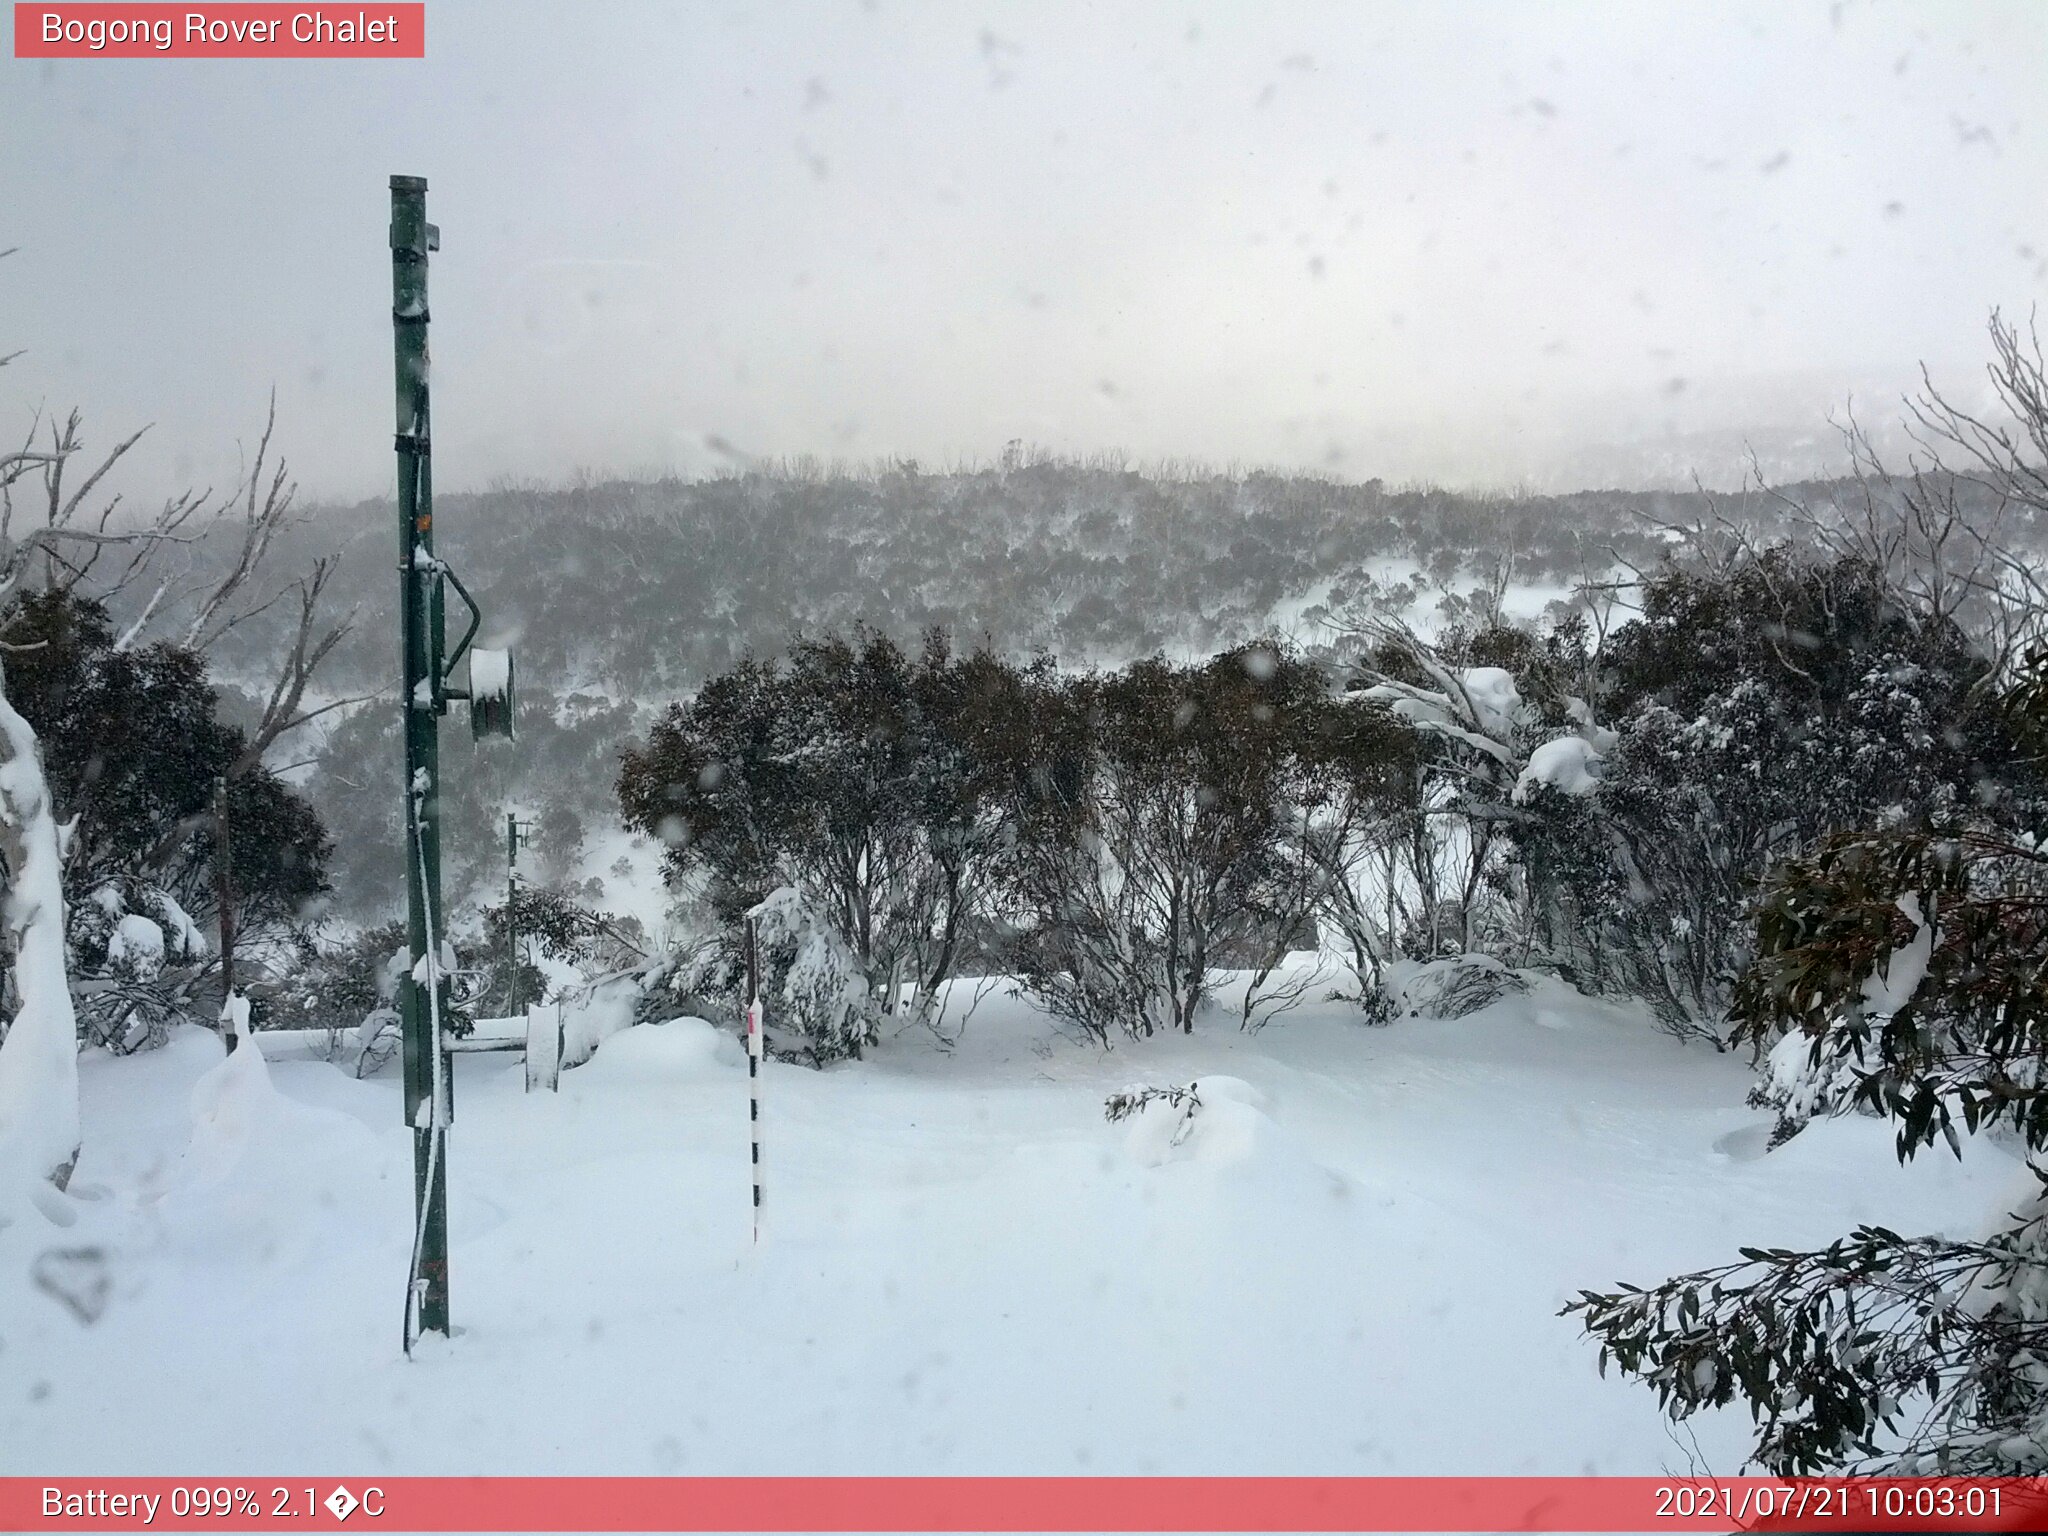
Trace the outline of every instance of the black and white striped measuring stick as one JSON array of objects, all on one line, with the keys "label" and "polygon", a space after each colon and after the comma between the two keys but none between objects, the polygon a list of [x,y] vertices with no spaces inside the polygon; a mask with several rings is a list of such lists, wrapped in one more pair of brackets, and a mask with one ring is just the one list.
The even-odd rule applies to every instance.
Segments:
[{"label": "black and white striped measuring stick", "polygon": [[752,1240],[756,1245],[760,1242],[763,1198],[760,1107],[760,1069],[764,1053],[763,1012],[758,986],[755,923],[750,917],[747,927],[747,980],[748,984],[747,1033],[750,1103],[750,1134],[752,1177]]}]

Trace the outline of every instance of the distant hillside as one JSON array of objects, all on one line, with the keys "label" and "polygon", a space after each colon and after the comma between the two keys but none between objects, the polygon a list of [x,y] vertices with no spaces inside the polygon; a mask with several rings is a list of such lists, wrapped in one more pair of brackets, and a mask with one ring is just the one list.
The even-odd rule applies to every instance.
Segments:
[{"label": "distant hillside", "polygon": [[[634,698],[686,689],[750,649],[773,650],[794,630],[868,624],[907,637],[934,623],[1008,650],[1050,650],[1065,659],[1119,661],[1160,649],[1207,651],[1277,626],[1303,629],[1309,608],[1338,608],[1395,574],[1448,584],[1511,559],[1517,582],[1564,588],[1586,567],[1655,559],[1662,540],[1638,514],[1687,519],[1704,506],[1696,494],[1591,492],[1562,496],[1483,496],[1264,473],[1171,478],[1050,461],[1005,469],[925,475],[911,465],[859,477],[784,469],[697,481],[614,482],[556,490],[510,490],[438,498],[441,547],[490,607],[492,628],[517,631],[527,676]],[[370,616],[390,608],[389,510],[371,503],[315,510],[300,538],[350,552],[337,595]],[[382,678],[389,642],[370,625],[336,659],[336,677]]]},{"label": "distant hillside", "polygon": [[[907,464],[868,474],[827,474],[802,465],[696,481],[608,482],[552,490],[514,489],[437,498],[440,547],[486,607],[485,642],[513,642],[519,656],[521,743],[466,770],[467,734],[451,730],[450,818],[457,844],[477,849],[474,879],[489,879],[504,805],[560,806],[596,832],[610,822],[618,750],[657,710],[748,652],[773,653],[794,633],[870,625],[907,641],[932,624],[1014,654],[1047,650],[1069,665],[1114,664],[1157,651],[1202,653],[1272,632],[1311,646],[1330,637],[1329,616],[1366,601],[1419,613],[1509,563],[1521,614],[1534,617],[1585,573],[1653,563],[1668,545],[1658,522],[1688,522],[1709,510],[1701,493],[1596,491],[1559,496],[1484,496],[1283,474],[1166,474],[1049,461],[937,474]],[[343,907],[367,915],[395,889],[396,804],[384,770],[397,760],[391,711],[370,706],[330,732],[309,787],[338,835],[337,882]],[[393,663],[394,537],[388,504],[312,508],[279,565],[341,548],[336,606],[357,608],[357,626],[321,680],[331,693],[386,689]],[[1815,502],[1854,488],[1822,483],[1792,489]],[[1768,521],[1772,505],[1760,499],[1722,509]]]}]

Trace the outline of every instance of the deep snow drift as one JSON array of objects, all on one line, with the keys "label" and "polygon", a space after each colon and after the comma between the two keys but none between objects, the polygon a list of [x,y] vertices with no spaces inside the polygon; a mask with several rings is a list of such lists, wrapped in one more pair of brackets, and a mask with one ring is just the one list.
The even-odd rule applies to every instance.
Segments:
[{"label": "deep snow drift", "polygon": [[[517,1057],[461,1057],[450,1148],[455,1339],[400,1356],[401,1303],[411,1226],[410,1153],[393,1076],[362,1083],[316,1056],[310,1037],[270,1035],[224,1064],[212,1036],[187,1030],[155,1054],[83,1061],[85,1148],[62,1229],[37,1216],[0,1232],[0,1471],[12,1474],[583,1473],[1616,1473],[1739,1466],[1748,1418],[1740,1410],[1670,1433],[1643,1387],[1597,1377],[1593,1349],[1556,1310],[1580,1286],[1653,1281],[1755,1244],[1816,1244],[1870,1219],[1908,1230],[1976,1231],[2014,1185],[2015,1159],[1984,1143],[1898,1169],[1884,1123],[1836,1119],[1764,1156],[1770,1116],[1743,1108],[1748,1067],[1550,982],[1462,1019],[1363,1027],[1336,1005],[1306,1009],[1248,1037],[1219,1009],[1193,1035],[1102,1051],[1069,1042],[1027,1006],[991,994],[950,1054],[917,1035],[825,1073],[769,1063],[765,1083],[768,1239],[748,1249],[746,1066],[737,1042],[692,1019],[615,1034],[552,1095],[526,1095]],[[1158,1102],[1117,1125],[1102,1115],[1109,1092],[1195,1081],[1204,1104],[1193,1120]]]}]

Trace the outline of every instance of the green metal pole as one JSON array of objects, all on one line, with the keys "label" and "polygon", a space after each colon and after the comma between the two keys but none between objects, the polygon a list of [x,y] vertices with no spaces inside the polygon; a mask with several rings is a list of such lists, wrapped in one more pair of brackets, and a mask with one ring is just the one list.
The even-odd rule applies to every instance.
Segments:
[{"label": "green metal pole", "polygon": [[404,719],[408,922],[412,968],[400,986],[406,1118],[414,1133],[416,1213],[418,1244],[416,1313],[419,1332],[450,1333],[446,1206],[446,1127],[452,1111],[449,1056],[434,1027],[449,1003],[445,978],[429,986],[426,977],[439,975],[439,954],[428,964],[426,956],[443,943],[438,806],[438,724],[442,707],[443,598],[433,551],[430,418],[428,406],[428,253],[438,246],[437,232],[425,219],[426,181],[415,176],[390,178],[396,409],[396,436],[402,639],[402,710]]}]

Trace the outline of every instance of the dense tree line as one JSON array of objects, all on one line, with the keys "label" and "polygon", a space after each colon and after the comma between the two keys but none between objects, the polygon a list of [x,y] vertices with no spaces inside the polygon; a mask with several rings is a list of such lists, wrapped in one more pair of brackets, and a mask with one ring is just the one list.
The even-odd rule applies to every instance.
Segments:
[{"label": "dense tree line", "polygon": [[[1700,503],[1692,494],[1590,492],[1556,497],[1482,494],[1297,473],[1130,467],[1024,453],[998,465],[942,470],[904,461],[867,466],[757,465],[701,478],[497,490],[440,496],[448,555],[493,595],[492,623],[518,629],[528,672],[623,697],[657,697],[784,645],[792,611],[816,632],[877,628],[907,646],[933,625],[1015,655],[1039,649],[1116,664],[1155,652],[1210,652],[1265,635],[1305,602],[1334,612],[1351,599],[1415,582],[1429,605],[1448,584],[1510,556],[1520,579],[1563,590],[1611,546],[1644,563],[1654,558],[1659,534],[1637,511],[1682,517]],[[380,503],[323,509],[321,536],[352,533],[366,551],[341,572],[337,595],[369,605],[386,601],[388,509]],[[335,674],[353,683],[381,681],[387,666],[381,636],[366,631],[343,646]]]},{"label": "dense tree line", "polygon": [[[903,462],[850,466],[752,464],[698,480],[610,481],[444,495],[442,532],[449,555],[491,599],[486,644],[516,632],[523,676],[548,683],[523,700],[523,750],[477,770],[492,802],[558,807],[595,828],[613,813],[609,790],[618,746],[653,723],[647,701],[677,696],[740,662],[781,653],[794,612],[814,634],[870,627],[911,648],[934,625],[1009,656],[1048,651],[1072,663],[1117,666],[1150,654],[1203,655],[1278,633],[1313,648],[1346,612],[1365,605],[1423,622],[1478,622],[1466,590],[1505,571],[1525,604],[1567,600],[1582,578],[1657,560],[1669,526],[1701,518],[1717,500],[1701,492],[1480,494],[1306,474],[1064,460],[1020,449],[997,464],[939,469]],[[389,838],[364,834],[387,814],[356,766],[382,752],[383,711],[350,721],[325,748],[314,800],[341,834],[333,870],[336,908],[363,922],[388,915]],[[388,508],[380,502],[322,509],[317,527],[281,535],[283,556],[298,558],[293,540],[353,540],[329,595],[375,613],[389,606]],[[369,624],[341,640],[323,674],[353,693],[388,685],[388,636]],[[274,639],[260,618],[223,640],[216,676],[262,664]],[[1854,479],[1789,486],[1781,494],[1799,507],[1832,508],[1861,493]],[[1739,515],[1768,537],[1797,521],[1776,494],[1741,497]]]},{"label": "dense tree line", "polygon": [[[982,650],[959,655],[935,632],[915,656],[875,633],[798,642],[780,662],[746,661],[670,711],[625,762],[619,786],[628,822],[664,839],[675,881],[702,894],[725,936],[749,910],[768,925],[784,1023],[824,1052],[859,1051],[893,1015],[931,1023],[949,981],[970,967],[1011,971],[1031,994],[1098,1039],[1192,1029],[1221,969],[1264,967],[1312,931],[1327,877],[1307,856],[1311,830],[1337,805],[1404,792],[1365,739],[1388,731],[1385,713],[1329,693],[1315,667],[1273,645],[1244,648],[1196,666],[1152,659],[1113,673],[1064,674],[1044,659],[1023,665]],[[715,960],[730,971],[729,936]]]},{"label": "dense tree line", "polygon": [[1644,581],[1638,614],[1598,643],[1578,618],[1534,630],[1499,619],[1425,640],[1399,626],[1365,627],[1347,663],[1262,641],[1194,665],[1152,658],[1115,671],[1073,672],[952,649],[936,631],[917,655],[874,633],[797,642],[780,661],[748,659],[669,712],[626,760],[619,786],[628,822],[665,840],[672,877],[705,900],[720,932],[785,888],[777,922],[800,927],[817,962],[857,976],[866,1000],[825,1030],[838,1048],[857,1048],[898,1012],[924,1019],[963,964],[1000,971],[1100,1039],[1191,1029],[1223,970],[1255,972],[1246,1019],[1273,1005],[1261,991],[1289,950],[1321,950],[1348,971],[1356,995],[1374,1009],[1388,962],[1474,952],[1557,971],[1587,989],[1647,997],[1680,1032],[1714,1034],[1752,951],[1757,882],[1831,832],[1881,818],[1906,823],[2004,795],[2025,770],[1985,684],[1988,665],[1954,621],[1918,613],[1881,572],[1850,556],[1822,559],[1780,546],[1718,568],[1672,562]]}]

